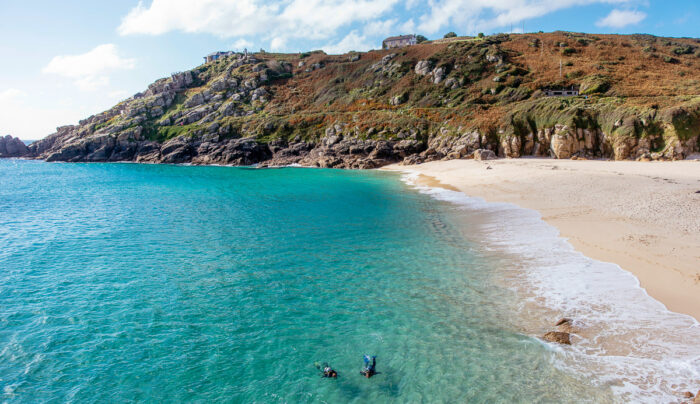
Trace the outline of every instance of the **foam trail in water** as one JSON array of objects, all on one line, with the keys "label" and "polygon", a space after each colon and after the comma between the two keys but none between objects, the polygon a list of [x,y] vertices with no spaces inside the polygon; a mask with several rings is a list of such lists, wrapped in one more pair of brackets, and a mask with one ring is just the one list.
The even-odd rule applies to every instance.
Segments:
[{"label": "foam trail in water", "polygon": [[[548,317],[545,321],[553,329],[551,321],[564,316],[575,319],[576,333],[572,338],[573,346],[552,349],[561,367],[589,378],[598,384],[607,384],[625,402],[676,402],[684,391],[696,391],[700,386],[700,325],[693,317],[669,311],[665,306],[648,295],[635,276],[614,264],[593,260],[576,251],[559,233],[557,229],[543,221],[538,212],[506,203],[492,203],[454,191],[417,185],[418,172],[406,171],[402,178],[407,183],[439,200],[457,204],[468,215],[479,215],[475,232],[482,248],[512,256],[507,268],[502,268],[510,286],[522,298],[517,312],[524,318]],[[539,327],[523,324],[524,331],[536,337]]]}]

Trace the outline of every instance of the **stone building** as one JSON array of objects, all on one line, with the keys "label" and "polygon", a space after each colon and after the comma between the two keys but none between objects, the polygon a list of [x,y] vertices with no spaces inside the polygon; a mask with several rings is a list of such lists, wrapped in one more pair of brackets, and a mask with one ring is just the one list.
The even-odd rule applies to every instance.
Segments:
[{"label": "stone building", "polygon": [[399,48],[416,44],[417,40],[416,35],[404,35],[400,36],[389,37],[384,40],[382,44],[382,48],[385,49]]},{"label": "stone building", "polygon": [[579,94],[579,90],[573,87],[569,88],[571,89],[547,89],[543,90],[546,96],[578,96]]},{"label": "stone building", "polygon": [[219,52],[214,52],[204,57],[203,56],[205,63],[209,63],[217,60],[220,58],[227,56],[233,55],[235,52],[231,51],[217,51]]}]

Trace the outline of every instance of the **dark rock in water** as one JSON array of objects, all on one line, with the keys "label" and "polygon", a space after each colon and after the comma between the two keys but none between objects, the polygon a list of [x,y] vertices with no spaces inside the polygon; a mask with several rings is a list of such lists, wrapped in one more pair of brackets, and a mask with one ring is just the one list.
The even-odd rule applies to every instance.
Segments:
[{"label": "dark rock in water", "polygon": [[555,325],[560,331],[565,332],[570,334],[575,333],[576,333],[576,330],[574,326],[574,322],[572,319],[568,318],[561,318]]},{"label": "dark rock in water", "polygon": [[28,156],[30,152],[27,146],[18,138],[14,138],[9,135],[3,136],[5,137],[0,136],[0,157],[21,157]]},{"label": "dark rock in water", "polygon": [[551,342],[562,344],[571,345],[570,337],[570,333],[553,331],[552,332],[548,332],[544,334],[542,338],[546,341]]}]

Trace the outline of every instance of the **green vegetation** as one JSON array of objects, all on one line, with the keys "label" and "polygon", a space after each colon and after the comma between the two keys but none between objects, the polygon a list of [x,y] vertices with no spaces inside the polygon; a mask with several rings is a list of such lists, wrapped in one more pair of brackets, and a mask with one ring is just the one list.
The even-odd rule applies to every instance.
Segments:
[{"label": "green vegetation", "polygon": [[449,32],[443,36],[445,37],[443,38],[452,38],[457,37],[457,34],[454,32]]},{"label": "green vegetation", "polygon": [[[136,137],[138,127],[145,138],[160,142],[179,137],[254,137],[263,143],[279,139],[303,139],[314,142],[323,137],[327,128],[338,123],[346,126],[348,132],[359,138],[394,139],[400,131],[414,130],[424,136],[437,133],[444,127],[448,134],[460,135],[471,129],[493,136],[500,132],[510,135],[522,135],[565,124],[571,128],[602,129],[607,136],[664,137],[669,141],[653,140],[655,149],[670,143],[670,139],[690,139],[700,131],[700,102],[690,96],[700,93],[700,80],[695,80],[700,64],[693,54],[700,51],[688,40],[676,39],[666,42],[642,36],[616,37],[566,33],[549,34],[497,35],[462,38],[391,50],[331,55],[316,51],[293,54],[255,54],[255,60],[243,64],[236,56],[199,66],[191,71],[191,82],[174,90],[151,91],[126,102],[95,118],[84,133],[105,132]],[[542,89],[557,89],[578,87],[582,97],[544,97]],[[175,79],[165,78],[154,83],[153,88],[169,88]],[[416,68],[420,61],[427,66],[419,74]],[[444,38],[456,38],[456,33],[447,33]],[[418,35],[418,43],[428,39]],[[565,67],[560,76],[560,60]]]},{"label": "green vegetation", "polygon": [[587,76],[581,81],[580,90],[580,94],[584,95],[601,94],[606,92],[610,87],[610,81],[609,77],[602,75],[597,75],[593,75]]}]

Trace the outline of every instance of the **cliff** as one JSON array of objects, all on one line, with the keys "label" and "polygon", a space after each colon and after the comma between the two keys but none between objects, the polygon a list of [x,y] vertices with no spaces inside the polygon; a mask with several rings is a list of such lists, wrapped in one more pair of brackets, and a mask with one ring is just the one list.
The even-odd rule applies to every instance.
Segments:
[{"label": "cliff", "polygon": [[[476,150],[487,149],[502,157],[537,156],[630,159],[681,159],[698,150],[700,127],[700,40],[662,38],[643,35],[620,36],[557,32],[545,34],[500,35],[481,38],[450,38],[400,49],[329,55],[319,51],[299,54],[236,54],[154,82],[144,91],[74,126],[59,127],[55,133],[29,146],[30,156],[51,161],[124,161],[203,164],[272,165],[298,164],[323,167],[370,168],[401,161],[410,164],[439,159],[470,158]],[[581,91],[579,97],[547,97],[544,90],[573,88]]]}]

